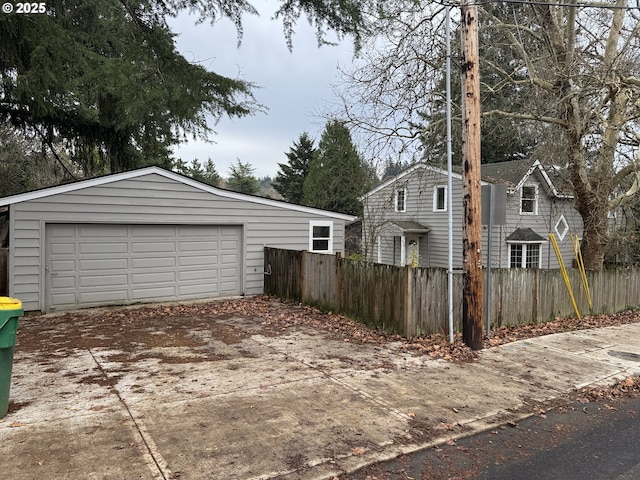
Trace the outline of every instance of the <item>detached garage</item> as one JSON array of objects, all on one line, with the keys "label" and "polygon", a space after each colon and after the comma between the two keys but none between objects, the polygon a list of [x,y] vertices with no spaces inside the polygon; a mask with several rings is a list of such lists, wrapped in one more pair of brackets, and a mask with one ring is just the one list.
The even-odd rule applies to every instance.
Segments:
[{"label": "detached garage", "polygon": [[215,188],[158,167],[150,167],[59,186],[0,199],[0,215],[9,226],[7,237],[8,256],[8,295],[19,298],[27,311],[53,311],[98,306],[209,298],[263,293],[263,250],[264,246],[331,253],[344,251],[344,225],[354,217]]}]

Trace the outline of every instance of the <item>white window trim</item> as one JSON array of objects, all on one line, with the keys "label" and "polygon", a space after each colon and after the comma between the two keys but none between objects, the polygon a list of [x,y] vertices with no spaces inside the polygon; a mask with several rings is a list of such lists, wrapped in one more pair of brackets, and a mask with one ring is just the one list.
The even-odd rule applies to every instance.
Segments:
[{"label": "white window trim", "polygon": [[[556,234],[557,234],[560,241],[563,241],[568,232],[570,231],[568,222],[566,220],[563,214],[562,214],[556,223],[554,229]],[[563,227],[561,233],[559,227]]]},{"label": "white window trim", "polygon": [[[309,252],[318,253],[333,254],[333,236],[334,232],[333,225],[333,221],[318,221],[310,220],[309,223]],[[313,230],[315,226],[320,226],[324,227],[328,226],[330,229],[330,233],[329,237],[315,237],[318,239],[328,239],[328,250],[313,250],[313,243],[314,239],[313,234]]]},{"label": "white window trim", "polygon": [[[520,241],[513,241],[508,243],[508,268],[526,268],[526,262],[527,246],[534,245],[539,245],[538,264],[537,268],[540,269],[542,264],[542,258],[543,254],[542,249],[542,245],[546,242],[530,241],[532,242]],[[521,245],[524,247],[522,252],[521,265],[520,267],[511,267],[511,254],[513,245]]]},{"label": "white window trim", "polygon": [[[402,188],[400,189],[396,189],[394,197],[394,208],[395,212],[402,213],[406,212],[407,202],[407,190],[406,188]],[[402,209],[398,209],[398,194],[399,192],[403,192],[403,202]]]},{"label": "white window trim", "polygon": [[[532,184],[526,184],[521,187],[520,192],[520,207],[519,207],[521,215],[538,215],[539,193],[539,186]],[[525,187],[530,188],[535,188],[534,203],[534,212],[526,212],[522,210],[523,192]]]},{"label": "white window trim", "polygon": [[[433,212],[446,212],[448,207],[447,202],[448,204],[448,197],[447,186],[445,185],[436,185],[435,187],[434,185],[433,196]],[[443,189],[444,191],[444,208],[442,209],[438,209],[437,206],[437,193],[439,189]]]}]

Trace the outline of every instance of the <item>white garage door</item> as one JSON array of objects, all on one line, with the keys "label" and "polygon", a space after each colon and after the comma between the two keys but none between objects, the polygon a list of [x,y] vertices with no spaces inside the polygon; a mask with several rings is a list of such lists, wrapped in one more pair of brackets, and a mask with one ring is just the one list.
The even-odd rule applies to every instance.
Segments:
[{"label": "white garage door", "polygon": [[48,224],[46,228],[46,311],[83,307],[155,301],[167,301],[235,295],[241,294],[241,226],[156,225]]}]

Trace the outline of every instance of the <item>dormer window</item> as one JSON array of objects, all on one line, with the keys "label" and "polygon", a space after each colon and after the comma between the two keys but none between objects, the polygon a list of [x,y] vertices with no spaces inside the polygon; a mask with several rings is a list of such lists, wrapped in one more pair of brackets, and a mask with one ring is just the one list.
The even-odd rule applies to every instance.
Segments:
[{"label": "dormer window", "polygon": [[395,198],[395,212],[406,212],[406,206],[407,192],[406,188],[396,190]]},{"label": "dormer window", "polygon": [[521,188],[521,203],[520,214],[528,214],[537,215],[538,207],[538,187],[531,185],[526,185]]}]

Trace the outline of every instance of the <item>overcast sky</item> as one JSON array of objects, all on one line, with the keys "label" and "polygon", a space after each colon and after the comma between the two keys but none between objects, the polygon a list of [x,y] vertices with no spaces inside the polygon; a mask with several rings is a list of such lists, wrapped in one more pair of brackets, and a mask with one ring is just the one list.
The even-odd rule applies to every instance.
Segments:
[{"label": "overcast sky", "polygon": [[325,122],[320,116],[325,103],[333,99],[329,82],[336,77],[338,65],[347,67],[353,60],[353,48],[349,39],[343,40],[338,47],[326,46],[318,48],[314,30],[302,18],[293,40],[293,52],[288,51],[280,21],[270,19],[277,8],[277,1],[253,1],[261,17],[245,16],[242,44],[238,49],[236,29],[230,21],[224,19],[212,26],[208,23],[195,26],[193,17],[184,15],[170,22],[172,29],[179,34],[176,40],[178,50],[190,61],[199,62],[207,69],[226,76],[254,82],[262,88],[255,90],[256,100],[269,109],[265,114],[259,113],[254,116],[231,120],[224,118],[214,128],[218,134],[211,136],[215,143],[193,141],[176,149],[176,156],[190,163],[193,157],[205,162],[210,157],[220,175],[227,177],[230,165],[238,159],[254,166],[256,177],[273,176],[278,172],[278,162],[283,163],[287,161],[285,154],[305,130],[318,141]]}]

